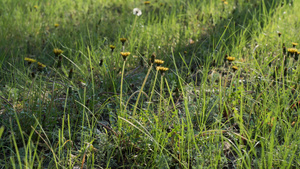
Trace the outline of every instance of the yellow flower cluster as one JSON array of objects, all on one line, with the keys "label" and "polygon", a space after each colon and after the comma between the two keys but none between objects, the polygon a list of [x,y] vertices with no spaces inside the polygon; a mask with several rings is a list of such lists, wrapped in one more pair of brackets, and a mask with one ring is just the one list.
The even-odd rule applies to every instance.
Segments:
[{"label": "yellow flower cluster", "polygon": [[24,60],[30,62],[31,63],[35,63],[37,61],[34,59],[30,59],[32,58],[25,57]]},{"label": "yellow flower cluster", "polygon": [[288,48],[288,53],[289,53],[293,54],[298,52],[299,51],[295,48]]},{"label": "yellow flower cluster", "polygon": [[145,1],[144,4],[148,5],[149,3],[150,5],[150,1]]},{"label": "yellow flower cluster", "polygon": [[25,56],[24,60],[30,62],[28,63],[33,63],[37,62],[39,68],[44,68],[47,66],[43,64],[39,62],[38,62],[34,59],[26,57]]},{"label": "yellow flower cluster", "polygon": [[56,48],[54,48],[53,51],[56,56],[58,56],[62,53],[64,52],[60,49]]},{"label": "yellow flower cluster", "polygon": [[229,55],[226,59],[231,62],[235,60],[235,57],[230,57]]},{"label": "yellow flower cluster", "polygon": [[156,70],[161,72],[165,72],[169,70],[169,68],[165,67],[158,66],[157,68],[156,66]]},{"label": "yellow flower cluster", "polygon": [[57,28],[58,26],[59,28],[59,24],[56,23],[56,24],[53,25]]},{"label": "yellow flower cluster", "polygon": [[130,52],[120,52],[120,53],[124,60],[125,62],[126,58],[130,55]]},{"label": "yellow flower cluster", "polygon": [[163,60],[155,59],[154,62],[155,63],[158,65],[160,65],[164,63],[164,61]]},{"label": "yellow flower cluster", "polygon": [[294,47],[298,45],[298,43],[294,43],[294,41],[292,44]]}]

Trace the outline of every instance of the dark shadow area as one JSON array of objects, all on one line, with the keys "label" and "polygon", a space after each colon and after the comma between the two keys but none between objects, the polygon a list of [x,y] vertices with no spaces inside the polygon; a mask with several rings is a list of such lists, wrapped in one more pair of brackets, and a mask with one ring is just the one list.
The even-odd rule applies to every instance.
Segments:
[{"label": "dark shadow area", "polygon": [[[234,4],[235,8],[224,8],[220,15],[215,15],[212,13],[205,14],[207,21],[203,27],[200,27],[202,30],[200,34],[190,38],[188,42],[186,41],[177,45],[174,50],[174,54],[177,59],[177,67],[186,67],[179,56],[179,54],[184,58],[190,67],[190,71],[194,72],[199,65],[202,66],[207,65],[213,66],[222,65],[226,54],[231,55],[233,49],[240,45],[240,36],[246,37],[246,45],[241,47],[249,48],[252,41],[252,37],[258,35],[264,27],[271,19],[277,8],[281,8],[285,5],[289,5],[293,1],[277,0],[267,0],[263,1],[259,0],[249,0],[243,3],[237,0],[229,2]],[[184,18],[181,23],[187,27],[192,25]],[[196,24],[203,24],[203,17],[198,17],[197,15],[198,23]],[[249,57],[245,54],[237,57],[240,58]],[[184,28],[182,32],[182,37],[184,37]],[[266,20],[265,14],[268,16]],[[202,13],[199,10],[199,15]],[[227,13],[223,15],[222,13]]]}]

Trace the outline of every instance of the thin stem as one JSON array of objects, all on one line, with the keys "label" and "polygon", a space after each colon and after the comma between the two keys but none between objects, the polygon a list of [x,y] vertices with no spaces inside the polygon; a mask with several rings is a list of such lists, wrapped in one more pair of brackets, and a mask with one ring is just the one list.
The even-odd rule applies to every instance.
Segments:
[{"label": "thin stem", "polygon": [[161,76],[161,80],[160,93],[160,100],[159,98],[160,102],[159,105],[159,109],[158,114],[160,115],[161,114],[161,110],[162,98],[163,82],[163,75],[164,77],[163,73]]},{"label": "thin stem", "polygon": [[126,60],[124,60],[123,65],[122,72],[121,81],[120,96],[120,112],[122,112],[122,99],[123,85],[124,70],[125,68]]},{"label": "thin stem", "polygon": [[137,18],[139,16],[136,15],[134,23],[130,34],[129,39],[130,39],[136,24]]},{"label": "thin stem", "polygon": [[134,117],[137,108],[138,102],[144,87],[148,77],[151,71],[153,64],[152,62],[150,67],[151,68],[149,68],[146,76],[143,83],[138,95],[138,96],[135,106],[134,105],[133,115]]},{"label": "thin stem", "polygon": [[156,71],[154,82],[151,92],[149,100],[149,103],[147,109],[148,111],[150,106],[152,95],[153,97],[153,93],[155,86],[158,73],[158,71]]}]

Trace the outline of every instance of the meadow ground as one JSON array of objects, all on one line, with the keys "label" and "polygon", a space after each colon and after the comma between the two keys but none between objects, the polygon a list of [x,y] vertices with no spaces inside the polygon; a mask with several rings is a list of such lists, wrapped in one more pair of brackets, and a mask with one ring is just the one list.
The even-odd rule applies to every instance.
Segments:
[{"label": "meadow ground", "polygon": [[0,6],[0,168],[138,168],[300,168],[299,92],[300,68],[298,61],[300,36],[299,11],[300,1],[290,0],[161,0],[148,1],[128,0],[63,0],[59,1],[47,0],[1,0]]}]

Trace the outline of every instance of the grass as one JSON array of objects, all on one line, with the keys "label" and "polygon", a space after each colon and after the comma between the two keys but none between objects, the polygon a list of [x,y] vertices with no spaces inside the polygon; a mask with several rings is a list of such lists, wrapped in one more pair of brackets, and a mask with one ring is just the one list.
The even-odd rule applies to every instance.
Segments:
[{"label": "grass", "polygon": [[[144,1],[97,0],[76,1],[25,1],[3,0],[0,5],[0,105],[0,138],[0,166],[5,169],[12,168],[298,168],[300,156],[299,151],[299,77],[298,54],[284,53],[284,45],[287,51],[298,46],[293,47],[292,42],[300,42],[298,24],[300,2],[291,0],[232,0],[225,4],[221,1],[197,0],[184,1],[174,0],[156,0],[144,5]],[[170,69],[162,73],[153,59],[160,59],[165,62],[161,65]],[[142,16],[134,15],[132,11],[136,7],[142,10]],[[124,62],[120,52],[127,51],[131,53]],[[61,49],[63,53],[55,55],[53,49]],[[225,55],[235,57],[233,61],[226,60]],[[31,63],[25,60],[25,57],[37,60]],[[128,38],[125,43],[120,42],[120,38]],[[43,63],[47,67],[38,66],[37,62]],[[110,45],[115,45],[115,50],[110,49]]]}]

